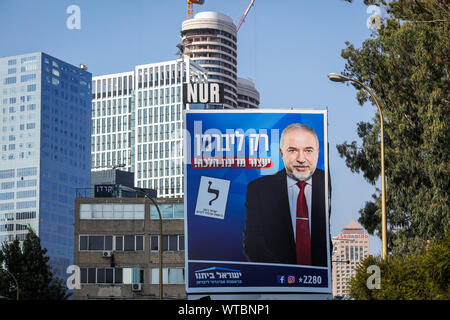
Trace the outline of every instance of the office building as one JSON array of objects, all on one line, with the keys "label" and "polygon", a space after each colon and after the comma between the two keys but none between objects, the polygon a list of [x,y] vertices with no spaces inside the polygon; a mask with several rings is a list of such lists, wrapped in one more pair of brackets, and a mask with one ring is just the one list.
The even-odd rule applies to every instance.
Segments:
[{"label": "office building", "polygon": [[369,237],[362,226],[352,219],[343,229],[341,233],[332,239],[333,244],[332,263],[332,288],[333,296],[346,297],[349,293],[349,281],[355,274],[355,270],[359,263],[361,261],[369,255]]},{"label": "office building", "polygon": [[125,171],[135,172],[134,186],[158,190],[158,197],[182,197],[183,193],[182,138],[182,110],[193,108],[204,108],[204,105],[184,105],[182,100],[183,94],[183,84],[188,81],[197,82],[208,82],[206,71],[187,57],[171,61],[136,66],[134,71],[93,77],[92,108],[92,125],[91,166],[93,171],[105,170],[114,166],[121,165]]},{"label": "office building", "polygon": [[[159,252],[160,220],[155,206],[146,198],[77,198],[75,205],[75,249],[74,261],[76,265],[80,267],[80,282],[81,288],[73,291],[75,300],[93,299],[124,300],[159,299],[160,295],[159,277],[160,265]],[[184,207],[182,199],[157,199],[159,208],[162,214],[163,224],[163,242],[162,246],[163,254],[163,299],[185,299],[184,256]]]},{"label": "office building", "polygon": [[0,109],[1,113],[0,150],[0,242],[25,239],[28,227],[33,228],[41,240],[41,245],[48,250],[47,254],[56,274],[60,277],[67,277],[66,267],[72,263],[73,255],[73,213],[76,188],[89,187],[90,181],[90,141],[91,75],[84,66],[78,67],[41,52],[15,56],[0,58]]}]

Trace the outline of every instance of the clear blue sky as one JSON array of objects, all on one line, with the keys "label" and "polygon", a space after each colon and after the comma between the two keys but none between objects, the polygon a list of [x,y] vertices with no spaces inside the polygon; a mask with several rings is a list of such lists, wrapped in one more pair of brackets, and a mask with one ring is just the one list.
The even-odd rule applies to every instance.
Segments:
[{"label": "clear blue sky", "polygon": [[[365,24],[369,16],[361,0],[350,4],[342,0],[301,1],[295,0],[272,1],[256,0],[238,35],[238,76],[252,78],[261,96],[261,108],[281,108],[285,107],[329,109],[330,166],[332,187],[332,202],[331,235],[337,235],[352,218],[358,220],[359,212],[376,188],[366,182],[361,175],[351,173],[337,153],[336,145],[348,141],[359,140],[356,133],[356,124],[360,121],[367,121],[375,115],[376,108],[369,103],[360,108],[355,99],[356,90],[351,86],[330,82],[327,77],[328,72],[343,72],[345,63],[340,54],[347,40],[358,47],[371,33]],[[85,63],[94,75],[131,71],[137,65],[165,61],[175,59],[182,21],[186,19],[186,0],[131,0],[125,1],[103,0],[0,0],[0,38],[2,42],[0,57],[42,51],[73,64]],[[250,0],[206,0],[204,5],[194,5],[194,14],[203,11],[216,11],[229,15],[237,25]],[[81,30],[70,30],[65,26],[69,14],[65,11],[69,5],[78,5],[81,10]],[[381,240],[371,236],[371,253],[381,254]]]}]

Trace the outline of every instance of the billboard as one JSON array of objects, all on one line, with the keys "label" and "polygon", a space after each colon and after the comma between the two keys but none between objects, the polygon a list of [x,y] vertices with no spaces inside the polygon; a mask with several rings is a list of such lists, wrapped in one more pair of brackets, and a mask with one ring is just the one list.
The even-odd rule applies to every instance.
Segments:
[{"label": "billboard", "polygon": [[184,192],[185,196],[185,276],[187,293],[237,293],[254,292],[331,293],[331,272],[329,232],[327,110],[276,110],[260,109],[256,110],[192,110],[184,112],[185,134],[184,140],[185,174]]}]

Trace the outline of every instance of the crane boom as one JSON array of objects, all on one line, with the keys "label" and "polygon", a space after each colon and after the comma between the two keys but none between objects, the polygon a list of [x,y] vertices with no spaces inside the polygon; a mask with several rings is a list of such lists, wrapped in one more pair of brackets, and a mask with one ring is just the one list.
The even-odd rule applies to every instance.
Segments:
[{"label": "crane boom", "polygon": [[196,4],[203,5],[205,1],[203,0],[187,0],[187,19],[192,19],[193,13],[193,4]]},{"label": "crane boom", "polygon": [[251,0],[245,11],[236,28],[236,31],[238,31],[243,23],[248,13],[253,5],[255,0]]}]

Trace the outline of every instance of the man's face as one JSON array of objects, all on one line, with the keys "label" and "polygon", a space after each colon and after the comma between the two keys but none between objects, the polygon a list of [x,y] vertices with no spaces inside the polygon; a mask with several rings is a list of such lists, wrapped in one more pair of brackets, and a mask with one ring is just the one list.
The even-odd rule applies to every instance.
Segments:
[{"label": "man's face", "polygon": [[288,175],[299,181],[304,181],[313,175],[317,164],[319,151],[318,148],[318,144],[314,135],[308,131],[300,128],[295,128],[288,131],[284,138],[284,143],[280,148],[280,152]]}]

